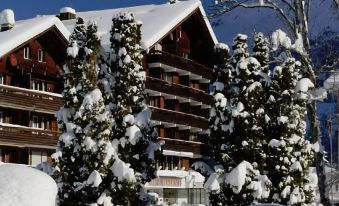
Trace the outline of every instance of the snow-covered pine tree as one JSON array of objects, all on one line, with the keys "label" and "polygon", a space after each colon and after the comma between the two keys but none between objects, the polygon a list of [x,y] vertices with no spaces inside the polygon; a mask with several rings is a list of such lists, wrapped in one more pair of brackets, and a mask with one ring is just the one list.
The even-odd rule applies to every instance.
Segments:
[{"label": "snow-covered pine tree", "polygon": [[141,23],[135,20],[132,13],[121,13],[114,18],[111,33],[111,54],[110,69],[106,70],[105,80],[110,86],[113,95],[107,96],[107,105],[110,107],[115,123],[111,137],[111,141],[118,141],[118,161],[125,165],[130,166],[133,170],[133,178],[118,178],[117,171],[113,169],[112,175],[115,177],[115,193],[120,194],[120,198],[113,201],[114,204],[123,205],[135,205],[140,204],[140,193],[143,183],[150,180],[155,177],[157,156],[160,154],[160,145],[157,134],[154,127],[150,124],[150,111],[144,103],[146,97],[145,88],[146,75],[142,65],[142,50],[140,45],[141,37],[141,30],[140,32]]},{"label": "snow-covered pine tree", "polygon": [[[248,205],[255,201],[263,201],[268,197],[268,193],[270,182],[262,171],[265,166],[266,157],[262,148],[265,143],[262,125],[264,121],[264,111],[262,99],[263,93],[261,72],[261,65],[254,57],[248,57],[247,46],[247,35],[238,35],[235,39],[233,45],[233,55],[231,61],[226,61],[227,66],[223,66],[224,68],[233,68],[229,81],[224,83],[225,85],[224,90],[220,89],[216,91],[215,98],[215,107],[211,109],[210,128],[210,139],[209,144],[212,149],[212,154],[216,161],[216,173],[212,174],[205,185],[206,189],[210,191],[210,201],[212,205]],[[221,69],[214,69],[219,73],[215,74],[218,78]]]},{"label": "snow-covered pine tree", "polygon": [[[103,201],[110,202],[111,198],[109,192],[110,184],[107,184],[107,177],[114,159],[115,149],[111,143],[110,138],[112,123],[110,112],[106,110],[103,100],[101,91],[96,87],[98,66],[97,61],[100,43],[99,37],[97,35],[97,28],[94,23],[90,23],[86,31],[83,21],[78,20],[70,42],[68,53],[69,58],[65,66],[70,73],[75,72],[80,72],[76,75],[72,75],[74,85],[72,85],[77,95],[77,105],[70,108],[65,98],[65,105],[58,113],[58,117],[62,124],[63,133],[60,138],[58,145],[57,151],[54,155],[57,165],[58,170],[55,175],[56,180],[59,186],[59,191],[58,195],[59,205],[85,205],[94,204],[103,205]],[[82,43],[78,52],[74,47],[74,42],[78,42],[80,39]],[[81,27],[81,35],[77,35]],[[65,81],[65,85],[69,86],[67,81]],[[106,184],[101,184],[104,179]],[[79,53],[81,48],[82,53]],[[68,96],[65,93],[64,97]]]},{"label": "snow-covered pine tree", "polygon": [[69,44],[67,50],[67,54],[66,63],[63,68],[63,75],[64,89],[62,93],[65,103],[65,108],[69,109],[73,116],[76,109],[77,110],[80,104],[79,99],[83,97],[83,93],[81,96],[78,92],[78,88],[77,87],[81,78],[82,73],[82,69],[81,69],[83,62],[85,58],[85,52],[84,48],[86,43],[86,27],[83,18],[77,18],[74,30],[71,35],[69,40]]},{"label": "snow-covered pine tree", "polygon": [[310,179],[309,168],[313,161],[314,157],[314,150],[308,141],[304,139],[305,129],[305,119],[307,97],[306,93],[309,87],[314,87],[309,79],[301,79],[300,71],[301,63],[292,58],[287,58],[281,66],[276,66],[274,69],[270,91],[270,96],[267,102],[267,113],[270,119],[268,126],[269,130],[266,136],[271,138],[269,143],[268,158],[268,165],[273,166],[268,168],[268,175],[272,181],[271,201],[283,204],[296,206],[314,203],[314,182]]},{"label": "snow-covered pine tree", "polygon": [[230,64],[230,60],[229,49],[227,45],[222,43],[220,43],[215,46],[214,51],[214,62],[215,62],[213,74],[213,84],[212,84],[215,89],[214,94],[215,104],[213,108],[212,107],[210,112],[209,127],[209,136],[207,139],[212,154],[215,154],[214,159],[217,163],[222,163],[222,156],[220,152],[220,142],[225,132],[229,132],[223,130],[222,126],[228,116],[226,112],[227,100],[229,93],[226,94],[228,88],[230,87],[232,71],[232,67]]},{"label": "snow-covered pine tree", "polygon": [[255,32],[254,38],[255,44],[253,48],[253,57],[257,59],[261,65],[261,68],[264,73],[268,74],[269,70],[269,40],[260,32],[256,33]]},{"label": "snow-covered pine tree", "polygon": [[234,38],[233,42],[233,46],[232,47],[233,51],[233,55],[231,59],[231,60],[232,65],[235,69],[237,64],[241,59],[247,58],[249,56],[248,49],[247,40],[247,36],[243,34],[239,34]]},{"label": "snow-covered pine tree", "polygon": [[82,74],[81,67],[83,66],[84,54],[85,54],[84,49],[86,42],[86,28],[83,19],[78,18],[73,32],[70,37],[69,44],[67,50],[67,56],[65,65],[63,67],[63,75],[64,89],[62,93],[64,101],[64,106],[58,111],[57,115],[58,125],[63,134],[60,136],[56,153],[51,156],[55,159],[57,171],[54,175],[54,177],[59,185],[59,189],[58,193],[60,203],[63,198],[67,198],[72,195],[73,191],[73,182],[79,182],[80,171],[79,170],[81,163],[75,164],[75,158],[80,161],[81,158],[73,155],[77,144],[74,133],[74,118],[75,112],[79,109],[81,102],[81,98],[77,93],[77,86]]}]

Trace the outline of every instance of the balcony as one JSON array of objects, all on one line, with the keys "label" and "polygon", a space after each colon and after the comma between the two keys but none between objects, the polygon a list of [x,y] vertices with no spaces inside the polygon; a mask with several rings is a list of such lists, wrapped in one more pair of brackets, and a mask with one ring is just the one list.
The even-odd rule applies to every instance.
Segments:
[{"label": "balcony", "polygon": [[28,59],[29,60],[21,60],[19,61],[17,69],[23,71],[21,72],[29,73],[33,73],[37,75],[45,76],[49,76],[49,77],[54,79],[57,80],[57,76],[59,75],[59,70],[56,66],[52,66],[46,63]]},{"label": "balcony", "polygon": [[166,138],[162,137],[159,137],[160,139],[165,141],[165,146],[164,144],[163,149],[167,150],[171,150],[181,152],[190,152],[194,154],[195,155],[201,155],[201,149],[203,144],[199,142],[187,141],[183,140]]},{"label": "balcony", "polygon": [[198,102],[202,102],[202,103],[207,105],[211,105],[213,104],[213,100],[212,96],[208,94],[201,90],[195,89],[191,87],[185,86],[180,84],[172,83],[156,78],[148,76],[146,82],[146,88],[149,89],[156,91],[163,92],[161,93],[171,94],[175,96],[179,96],[183,98],[191,99]]},{"label": "balcony", "polygon": [[63,101],[60,94],[48,93],[46,92],[36,91],[28,89],[4,85],[0,85],[0,106],[5,107],[23,110],[39,112],[53,114],[55,114],[63,104]]},{"label": "balcony", "polygon": [[211,80],[213,75],[213,70],[203,65],[188,59],[186,59],[176,55],[161,51],[153,51],[155,52],[150,52],[148,56],[148,63],[151,64],[156,63],[160,63],[166,65],[192,73],[197,75],[200,76],[205,79]]},{"label": "balcony", "polygon": [[151,108],[152,114],[151,119],[156,121],[173,123],[174,124],[180,124],[203,129],[207,129],[208,127],[208,121],[207,119],[200,116],[193,115],[181,112],[174,111],[155,107],[149,106],[150,110]]},{"label": "balcony", "polygon": [[55,147],[57,144],[58,138],[60,134],[58,133],[60,132],[55,132],[20,126],[0,123],[0,144],[12,146],[12,145],[25,146],[30,146]]}]

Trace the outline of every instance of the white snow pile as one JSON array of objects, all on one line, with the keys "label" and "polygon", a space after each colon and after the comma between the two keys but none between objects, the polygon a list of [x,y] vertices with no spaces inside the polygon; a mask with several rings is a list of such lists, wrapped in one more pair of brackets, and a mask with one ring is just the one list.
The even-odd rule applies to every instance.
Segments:
[{"label": "white snow pile", "polygon": [[116,159],[112,167],[110,168],[116,177],[118,177],[118,181],[122,181],[126,180],[129,182],[134,182],[136,181],[134,171],[131,167],[130,169],[130,164],[126,164],[126,163],[119,159]]},{"label": "white snow pile", "polygon": [[304,54],[305,50],[304,48],[302,35],[299,33],[297,33],[297,37],[295,40],[294,44],[292,44],[292,42],[290,38],[288,37],[286,33],[279,29],[274,32],[273,32],[271,37],[272,39],[272,47],[273,51],[277,50],[280,47],[282,47],[286,49],[292,49],[298,53],[300,54]]},{"label": "white snow pile", "polygon": [[296,85],[295,90],[297,92],[308,92],[309,89],[314,88],[314,84],[312,83],[310,79],[307,78],[303,78],[299,80]]},{"label": "white snow pile", "polygon": [[234,193],[238,194],[245,188],[252,190],[252,194],[255,199],[268,198],[270,191],[271,182],[266,175],[260,175],[259,171],[253,168],[252,164],[246,161],[242,161],[240,164],[228,173],[224,174],[219,172],[218,170],[210,175],[208,179],[204,185],[204,189],[208,192],[212,192],[219,193],[220,189],[220,183],[223,181],[230,186]]},{"label": "white snow pile", "polygon": [[90,185],[92,185],[92,187],[97,187],[101,184],[102,180],[102,179],[98,171],[94,170],[90,175],[87,180],[87,184]]},{"label": "white snow pile", "polygon": [[288,49],[291,48],[292,42],[291,44],[291,39],[288,37],[286,33],[279,29],[272,33],[272,49],[275,50],[276,50],[281,46]]},{"label": "white snow pile", "polygon": [[15,20],[14,13],[11,9],[7,9],[3,10],[0,14],[0,24],[10,24],[14,25],[15,24]]},{"label": "white snow pile", "polygon": [[219,176],[217,173],[212,173],[209,177],[207,181],[205,182],[204,187],[205,191],[210,192],[214,192],[219,193],[220,189],[220,185],[218,180]]},{"label": "white snow pile", "polygon": [[57,185],[51,177],[44,173],[36,169],[21,165],[16,165],[4,164],[0,166],[0,205],[7,206],[55,206],[55,201],[57,193]]},{"label": "white snow pile", "polygon": [[230,50],[227,44],[221,43],[217,43],[214,47],[215,50],[225,50],[230,51]]},{"label": "white snow pile", "polygon": [[314,84],[312,83],[310,79],[306,78],[301,78],[297,83],[295,89],[296,94],[297,92],[297,98],[302,99],[307,99],[312,96],[306,93],[309,91],[309,90],[314,88]]},{"label": "white snow pile", "polygon": [[246,178],[248,171],[252,171],[253,169],[252,165],[249,163],[245,161],[243,161],[235,168],[229,173],[228,172],[225,176],[225,182],[231,186],[234,193],[238,194],[239,193],[246,182]]}]

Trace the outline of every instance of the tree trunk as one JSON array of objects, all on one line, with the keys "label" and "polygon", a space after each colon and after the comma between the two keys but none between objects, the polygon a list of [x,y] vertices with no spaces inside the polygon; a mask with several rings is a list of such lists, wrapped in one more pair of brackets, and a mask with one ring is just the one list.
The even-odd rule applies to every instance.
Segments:
[{"label": "tree trunk", "polygon": [[[316,78],[313,70],[312,63],[310,56],[310,45],[308,37],[308,27],[307,16],[308,12],[305,9],[305,0],[294,0],[295,16],[295,35],[298,39],[298,34],[301,35],[303,41],[304,51],[301,55],[301,61],[305,67],[305,73],[307,76],[313,83],[316,87]],[[330,205],[329,199],[326,195],[326,182],[325,184],[326,179],[324,169],[323,153],[320,151],[315,154],[315,162],[314,162],[316,169],[318,177],[318,185],[320,196],[320,200],[322,204],[326,205]],[[316,107],[316,103],[317,102],[313,101],[307,105],[307,110],[310,122],[311,134],[311,143],[320,142],[319,127],[317,118]]]}]

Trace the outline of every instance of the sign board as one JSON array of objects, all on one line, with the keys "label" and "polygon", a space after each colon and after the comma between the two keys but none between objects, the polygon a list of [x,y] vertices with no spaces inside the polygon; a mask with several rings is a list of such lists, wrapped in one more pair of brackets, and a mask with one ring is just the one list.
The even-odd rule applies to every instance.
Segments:
[{"label": "sign board", "polygon": [[151,186],[160,187],[181,187],[181,178],[171,177],[159,177],[155,179],[148,183],[148,187],[153,187]]}]

